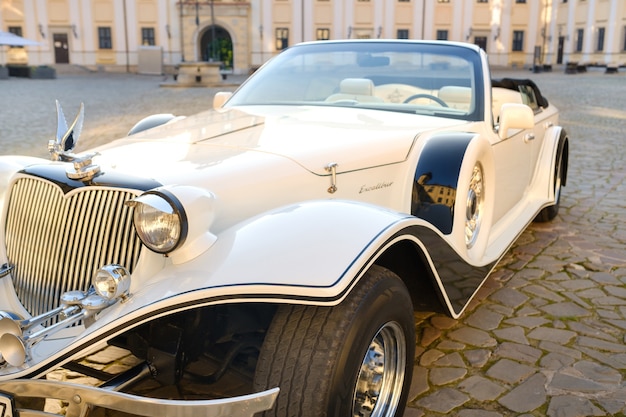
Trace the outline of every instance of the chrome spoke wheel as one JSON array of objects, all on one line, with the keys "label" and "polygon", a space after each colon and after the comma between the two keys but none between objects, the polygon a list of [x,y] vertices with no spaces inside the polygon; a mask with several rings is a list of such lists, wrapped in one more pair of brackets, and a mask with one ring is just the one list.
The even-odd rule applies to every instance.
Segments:
[{"label": "chrome spoke wheel", "polygon": [[467,247],[471,248],[476,242],[482,220],[482,216],[484,200],[484,195],[483,172],[480,164],[475,164],[470,181],[467,197],[466,208],[465,233],[465,242]]},{"label": "chrome spoke wheel", "polygon": [[395,322],[388,322],[381,328],[371,342],[366,353],[358,374],[353,401],[353,417],[395,417],[405,377],[406,355],[406,339],[401,326]]}]

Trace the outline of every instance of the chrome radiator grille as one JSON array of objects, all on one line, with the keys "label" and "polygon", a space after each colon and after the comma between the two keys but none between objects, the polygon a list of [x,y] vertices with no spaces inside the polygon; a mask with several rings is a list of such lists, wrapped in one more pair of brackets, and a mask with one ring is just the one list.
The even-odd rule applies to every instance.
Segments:
[{"label": "chrome radiator grille", "polygon": [[35,178],[20,178],[12,189],[6,222],[5,237],[8,261],[16,267],[12,274],[17,295],[24,306],[32,315],[40,314],[58,306],[60,295],[68,290],[85,290],[90,286],[92,277],[100,266],[111,263],[118,263],[132,271],[139,257],[141,244],[135,233],[132,221],[132,210],[123,204],[136,195],[127,190],[86,187],[77,190],[68,197],[53,183]]}]

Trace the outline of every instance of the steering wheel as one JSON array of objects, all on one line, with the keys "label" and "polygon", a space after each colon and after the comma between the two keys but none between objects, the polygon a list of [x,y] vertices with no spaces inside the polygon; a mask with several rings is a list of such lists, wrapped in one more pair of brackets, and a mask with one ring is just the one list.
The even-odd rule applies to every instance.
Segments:
[{"label": "steering wheel", "polygon": [[439,98],[435,96],[430,94],[420,93],[421,94],[416,94],[412,95],[405,99],[403,103],[408,103],[412,101],[413,100],[420,98],[426,98],[431,100],[435,102],[443,107],[449,107],[448,104]]}]

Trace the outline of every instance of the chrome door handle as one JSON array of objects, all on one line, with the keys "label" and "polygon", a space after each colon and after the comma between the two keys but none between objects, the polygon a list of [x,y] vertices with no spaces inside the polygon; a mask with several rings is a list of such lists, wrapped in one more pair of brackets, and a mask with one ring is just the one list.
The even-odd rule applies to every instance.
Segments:
[{"label": "chrome door handle", "polygon": [[529,133],[524,136],[524,142],[527,143],[531,142],[532,141],[536,138],[535,137],[534,133]]}]

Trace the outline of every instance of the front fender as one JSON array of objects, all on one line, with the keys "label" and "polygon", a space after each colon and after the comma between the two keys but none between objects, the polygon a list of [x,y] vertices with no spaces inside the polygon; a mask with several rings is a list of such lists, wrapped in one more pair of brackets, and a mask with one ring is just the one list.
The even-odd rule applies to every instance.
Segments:
[{"label": "front fender", "polygon": [[47,369],[104,346],[106,341],[132,328],[154,319],[181,311],[219,303],[244,302],[289,302],[324,305],[338,304],[356,282],[367,263],[371,263],[377,248],[376,242],[385,241],[385,236],[393,233],[393,226],[405,219],[426,223],[411,216],[374,206],[344,201],[325,200],[306,202],[277,209],[255,217],[220,233],[214,245],[203,254],[186,263],[174,264],[168,261],[162,269],[153,275],[154,268],[137,268],[133,274],[130,296],[101,312],[88,328],[73,328],[35,344],[31,351],[31,360],[19,369],[12,369],[12,377],[37,377]]}]

